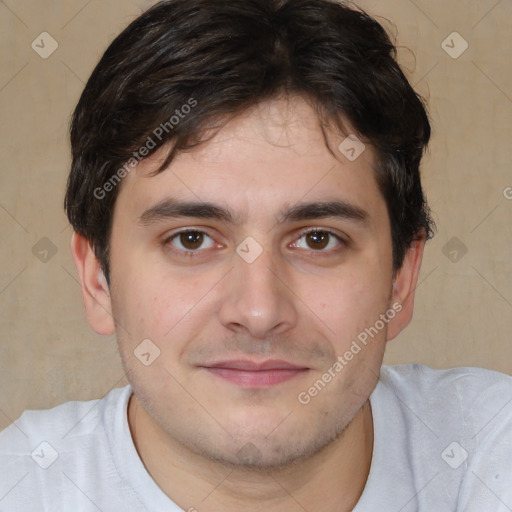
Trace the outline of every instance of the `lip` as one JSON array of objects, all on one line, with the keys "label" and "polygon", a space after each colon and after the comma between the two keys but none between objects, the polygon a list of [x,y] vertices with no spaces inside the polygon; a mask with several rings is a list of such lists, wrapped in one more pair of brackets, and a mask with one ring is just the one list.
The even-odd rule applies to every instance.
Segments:
[{"label": "lip", "polygon": [[214,375],[237,385],[243,388],[262,388],[271,387],[283,383],[301,375],[309,370],[309,368],[298,366],[283,360],[268,360],[260,362],[248,360],[231,360],[227,361],[222,361],[202,366],[205,370]]}]

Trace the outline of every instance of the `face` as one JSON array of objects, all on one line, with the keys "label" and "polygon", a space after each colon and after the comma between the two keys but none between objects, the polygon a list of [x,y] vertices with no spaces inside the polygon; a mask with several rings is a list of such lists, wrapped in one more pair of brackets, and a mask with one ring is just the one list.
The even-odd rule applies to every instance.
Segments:
[{"label": "face", "polygon": [[[149,177],[165,156],[160,151],[144,161],[123,180],[114,212],[110,262],[112,285],[108,298],[115,324],[121,356],[135,394],[151,418],[171,440],[205,457],[231,465],[276,468],[312,455],[336,439],[360,409],[375,386],[390,330],[399,331],[402,286],[392,278],[392,243],[387,207],[374,179],[374,152],[370,146],[353,162],[337,149],[346,136],[332,130],[327,133],[334,155],[328,150],[315,111],[300,98],[263,103],[228,123],[215,137],[192,151],[180,154],[165,172]],[[88,316],[93,325],[95,312]]]}]

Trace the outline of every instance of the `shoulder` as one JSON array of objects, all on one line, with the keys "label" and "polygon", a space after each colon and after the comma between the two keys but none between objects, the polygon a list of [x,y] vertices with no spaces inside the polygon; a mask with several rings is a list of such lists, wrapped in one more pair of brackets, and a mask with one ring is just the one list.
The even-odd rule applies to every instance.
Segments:
[{"label": "shoulder", "polygon": [[[40,510],[89,510],[90,503],[81,490],[87,487],[102,500],[108,500],[111,492],[122,493],[107,435],[107,428],[113,429],[116,418],[122,418],[122,412],[131,392],[131,387],[112,389],[104,398],[87,401],[70,401],[48,410],[27,410],[7,428],[0,433],[0,496],[5,496],[1,503],[5,510],[22,510],[29,512]],[[121,505],[114,510],[122,509]]]},{"label": "shoulder", "polygon": [[475,367],[462,367],[446,369],[435,369],[419,364],[405,364],[407,365],[383,366],[381,370],[381,381],[385,384],[407,394],[414,395],[420,395],[431,400],[439,399],[444,401],[449,397],[463,401],[478,399],[478,397],[485,397],[492,398],[495,393],[500,392],[512,398],[512,376],[496,371]]},{"label": "shoulder", "polygon": [[54,441],[61,444],[67,440],[75,439],[79,436],[86,436],[95,432],[101,425],[101,418],[106,408],[110,407],[121,398],[121,396],[129,391],[129,387],[115,388],[102,398],[86,401],[70,401],[46,410],[25,410],[20,417],[0,433],[0,454],[4,457],[9,455],[14,456],[18,455],[25,456],[38,446],[39,442],[45,442],[50,444]]},{"label": "shoulder", "polygon": [[430,424],[458,430],[460,436],[472,438],[485,431],[499,418],[500,425],[512,429],[512,376],[492,370],[474,367],[463,367],[447,369],[434,369],[417,364],[383,366],[381,370],[380,383],[386,390],[387,397],[391,395],[400,408],[414,412]]},{"label": "shoulder", "polygon": [[454,495],[457,499],[458,509],[469,512],[485,510],[504,510],[503,503],[512,503],[512,395],[512,377],[496,371],[473,367],[463,367],[439,370],[416,364],[383,367],[373,400],[378,428],[376,435],[385,456],[380,458],[385,461],[392,457],[398,458],[415,481],[416,488],[420,489],[425,481],[435,480],[428,490],[419,494],[419,500],[432,501],[441,500],[442,504],[439,509],[454,509]]}]

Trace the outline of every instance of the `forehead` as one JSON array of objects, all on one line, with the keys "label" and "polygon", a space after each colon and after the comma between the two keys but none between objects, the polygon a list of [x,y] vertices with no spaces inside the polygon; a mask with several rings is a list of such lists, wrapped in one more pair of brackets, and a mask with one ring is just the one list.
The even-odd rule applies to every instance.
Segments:
[{"label": "forehead", "polygon": [[262,102],[229,121],[210,139],[189,151],[178,153],[168,168],[156,175],[152,174],[164,160],[168,148],[162,148],[141,162],[123,181],[116,206],[140,212],[170,195],[188,200],[208,200],[230,205],[241,215],[247,216],[252,212],[264,213],[264,205],[273,208],[279,204],[298,202],[302,199],[310,201],[341,199],[371,210],[375,202],[383,201],[375,180],[375,155],[372,147],[353,140],[352,134],[341,133],[333,127],[322,130],[317,113],[311,105],[299,97]]}]

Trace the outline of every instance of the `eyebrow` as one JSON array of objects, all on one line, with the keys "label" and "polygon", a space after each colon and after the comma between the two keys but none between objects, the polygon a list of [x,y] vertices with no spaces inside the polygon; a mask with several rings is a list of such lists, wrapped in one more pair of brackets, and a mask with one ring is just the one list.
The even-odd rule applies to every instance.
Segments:
[{"label": "eyebrow", "polygon": [[[137,221],[141,226],[148,226],[166,220],[186,217],[215,220],[233,224],[242,224],[242,218],[230,209],[225,207],[208,202],[190,201],[182,201],[171,198],[166,198],[143,212]],[[321,201],[305,203],[299,203],[285,208],[279,215],[277,219],[277,224],[288,222],[330,218],[338,218],[355,222],[366,225],[371,220],[368,212],[358,206],[344,201],[335,200],[333,201]]]}]

